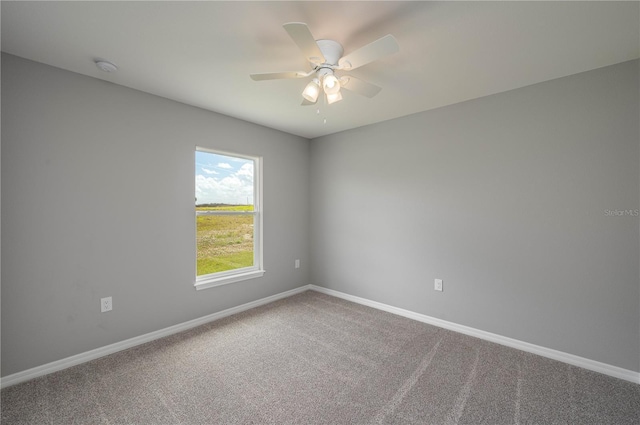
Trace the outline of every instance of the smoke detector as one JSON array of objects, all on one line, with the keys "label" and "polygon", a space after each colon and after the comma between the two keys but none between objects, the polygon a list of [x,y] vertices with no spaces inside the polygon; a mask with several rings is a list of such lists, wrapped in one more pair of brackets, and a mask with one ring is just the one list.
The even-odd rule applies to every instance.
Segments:
[{"label": "smoke detector", "polygon": [[116,65],[108,61],[100,59],[98,59],[94,60],[94,62],[99,69],[105,72],[116,72],[118,68]]}]

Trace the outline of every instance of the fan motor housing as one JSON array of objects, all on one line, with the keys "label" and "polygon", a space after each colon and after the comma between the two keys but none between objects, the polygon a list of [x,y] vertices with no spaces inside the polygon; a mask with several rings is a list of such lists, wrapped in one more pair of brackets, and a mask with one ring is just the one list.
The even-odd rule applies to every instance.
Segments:
[{"label": "fan motor housing", "polygon": [[323,55],[325,59],[325,63],[330,65],[337,66],[339,59],[343,56],[344,50],[341,44],[335,41],[331,40],[326,40],[322,39],[320,40],[316,40],[316,42]]}]

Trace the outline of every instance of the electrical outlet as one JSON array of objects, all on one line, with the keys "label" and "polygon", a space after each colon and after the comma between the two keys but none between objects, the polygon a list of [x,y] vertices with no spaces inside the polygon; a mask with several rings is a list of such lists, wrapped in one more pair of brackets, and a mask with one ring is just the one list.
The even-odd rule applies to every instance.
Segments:
[{"label": "electrical outlet", "polygon": [[300,261],[301,260],[297,259],[295,261],[295,267],[296,269],[300,268]]},{"label": "electrical outlet", "polygon": [[435,279],[434,284],[434,289],[437,291],[443,291],[443,280],[441,279]]},{"label": "electrical outlet", "polygon": [[101,312],[104,312],[111,311],[113,307],[112,304],[112,297],[104,297],[106,298],[101,298]]}]

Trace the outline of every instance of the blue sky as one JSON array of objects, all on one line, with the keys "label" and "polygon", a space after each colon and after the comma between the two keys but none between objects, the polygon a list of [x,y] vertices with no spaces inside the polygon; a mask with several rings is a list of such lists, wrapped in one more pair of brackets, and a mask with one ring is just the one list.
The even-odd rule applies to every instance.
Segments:
[{"label": "blue sky", "polygon": [[253,204],[253,161],[241,158],[200,151],[195,152],[195,181],[197,204],[215,203],[236,204]]}]

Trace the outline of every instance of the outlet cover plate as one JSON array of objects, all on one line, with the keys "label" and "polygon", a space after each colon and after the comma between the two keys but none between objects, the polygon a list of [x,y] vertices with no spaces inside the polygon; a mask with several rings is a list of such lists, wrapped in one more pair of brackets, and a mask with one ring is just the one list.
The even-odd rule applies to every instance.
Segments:
[{"label": "outlet cover plate", "polygon": [[443,280],[441,279],[435,279],[434,284],[434,289],[437,291],[443,291]]},{"label": "outlet cover plate", "polygon": [[112,297],[104,297],[106,298],[101,298],[101,312],[104,312],[111,311],[113,306],[112,305]]}]

